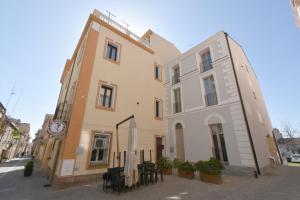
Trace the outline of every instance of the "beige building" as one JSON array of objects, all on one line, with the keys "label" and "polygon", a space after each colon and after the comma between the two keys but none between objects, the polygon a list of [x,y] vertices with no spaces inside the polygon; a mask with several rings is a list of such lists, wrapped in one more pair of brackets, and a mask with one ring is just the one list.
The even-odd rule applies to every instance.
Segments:
[{"label": "beige building", "polygon": [[34,140],[34,145],[33,150],[34,148],[34,153],[35,159],[39,160],[45,173],[47,174],[49,173],[48,162],[50,158],[50,154],[52,149],[53,144],[53,140],[50,140],[50,136],[48,132],[48,128],[49,124],[53,117],[53,115],[51,114],[46,114],[44,118],[43,124],[41,129],[38,131]]},{"label": "beige building", "polygon": [[291,0],[293,14],[294,14],[297,26],[300,27],[300,0]]},{"label": "beige building", "polygon": [[[113,155],[116,151],[116,135],[115,128],[116,124],[131,115],[135,115],[138,131],[138,149],[145,151],[145,160],[150,160],[150,149],[153,162],[157,157],[165,155],[165,151],[162,147],[166,143],[165,132],[165,125],[163,121],[164,98],[163,75],[162,65],[180,54],[178,50],[174,45],[150,30],[141,37],[139,37],[108,17],[96,10],[90,16],[72,57],[66,62],[61,79],[61,89],[54,118],[66,121],[68,127],[64,137],[61,141],[51,138],[54,145],[48,164],[50,170],[55,170],[54,183],[60,188],[78,181],[89,179],[99,179],[95,175],[105,172],[107,168],[113,165]],[[123,124],[119,130],[119,136],[120,152],[127,151],[127,144],[128,124]],[[121,156],[121,164],[124,160],[124,156]],[[60,151],[56,158],[56,151]]]}]

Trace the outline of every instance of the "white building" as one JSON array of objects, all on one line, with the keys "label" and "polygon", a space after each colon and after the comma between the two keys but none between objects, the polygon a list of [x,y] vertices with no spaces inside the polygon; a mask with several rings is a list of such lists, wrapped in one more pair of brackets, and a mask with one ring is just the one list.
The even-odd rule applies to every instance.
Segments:
[{"label": "white building", "polygon": [[[211,157],[215,157],[224,162],[225,165],[240,167],[251,170],[255,169],[258,173],[269,164],[270,151],[267,142],[267,136],[272,137],[272,127],[264,102],[263,96],[256,76],[241,46],[224,32],[220,32],[191,49],[165,65],[165,77],[166,101],[168,136],[168,142],[167,153],[171,159],[177,158],[183,160],[188,160],[194,162],[201,160],[207,160]],[[275,157],[278,155],[271,155]]]}]

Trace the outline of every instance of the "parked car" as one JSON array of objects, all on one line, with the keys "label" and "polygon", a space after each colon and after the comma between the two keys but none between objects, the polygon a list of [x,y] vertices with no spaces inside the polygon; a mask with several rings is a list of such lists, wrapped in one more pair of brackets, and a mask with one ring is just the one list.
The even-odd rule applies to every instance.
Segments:
[{"label": "parked car", "polygon": [[300,164],[300,154],[292,154],[291,157],[291,162],[299,162]]}]

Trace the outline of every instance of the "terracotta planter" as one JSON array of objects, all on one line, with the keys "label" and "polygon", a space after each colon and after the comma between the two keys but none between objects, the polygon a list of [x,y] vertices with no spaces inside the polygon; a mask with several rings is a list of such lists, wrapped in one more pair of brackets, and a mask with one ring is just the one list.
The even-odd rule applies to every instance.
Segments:
[{"label": "terracotta planter", "polygon": [[191,179],[195,178],[194,177],[194,172],[193,171],[191,172],[182,171],[178,169],[178,176],[181,177]]},{"label": "terracotta planter", "polygon": [[162,169],[163,174],[166,175],[172,175],[172,168],[167,168],[169,169]]},{"label": "terracotta planter", "polygon": [[206,182],[217,184],[222,184],[222,179],[221,174],[217,175],[206,174],[204,173],[200,173],[200,180]]}]

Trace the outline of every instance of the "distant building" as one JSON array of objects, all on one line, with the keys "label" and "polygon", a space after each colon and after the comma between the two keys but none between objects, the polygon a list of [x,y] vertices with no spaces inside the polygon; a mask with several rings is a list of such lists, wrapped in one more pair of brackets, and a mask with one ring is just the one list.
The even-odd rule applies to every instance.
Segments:
[{"label": "distant building", "polygon": [[54,140],[50,138],[48,131],[48,127],[51,120],[52,120],[53,116],[52,114],[46,114],[43,122],[42,129],[39,130],[35,141],[37,146],[36,147],[36,151],[35,158],[40,161],[43,169],[46,174],[48,174],[49,171],[48,162],[50,158],[51,157],[49,157],[52,150]]},{"label": "distant building", "polygon": [[18,127],[8,118],[6,116],[5,121],[5,128],[3,132],[0,136],[0,161],[3,161],[11,159],[15,157],[15,153],[18,145],[18,143],[20,136]]},{"label": "distant building", "polygon": [[287,157],[291,155],[292,154],[300,154],[300,138],[282,138],[278,139],[278,145],[281,153],[283,157]]},{"label": "distant building", "polygon": [[300,27],[300,0],[291,0],[292,4],[292,6],[293,14],[294,14],[297,26]]}]

